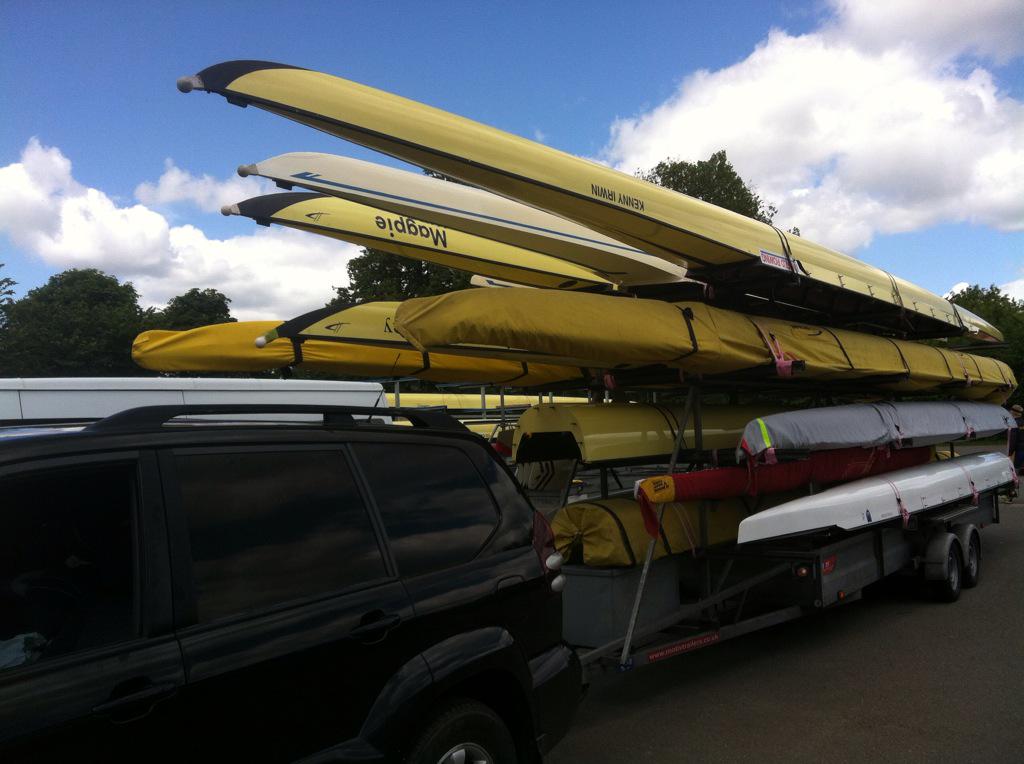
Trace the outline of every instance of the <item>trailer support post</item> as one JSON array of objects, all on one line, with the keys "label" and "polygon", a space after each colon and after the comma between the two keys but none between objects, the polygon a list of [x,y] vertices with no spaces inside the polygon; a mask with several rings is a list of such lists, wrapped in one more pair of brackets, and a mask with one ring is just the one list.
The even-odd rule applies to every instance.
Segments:
[{"label": "trailer support post", "polygon": [[[624,670],[630,668],[629,658],[641,603],[657,540],[652,538],[649,542],[628,625],[620,656],[619,669]],[[689,389],[682,419],[678,424],[678,429],[669,466],[669,474],[673,474],[676,468],[687,424],[699,405],[699,388],[695,385]],[[699,415],[694,424],[696,444],[702,444]],[[660,529],[663,520],[665,504],[661,502],[657,508],[658,525]]]}]

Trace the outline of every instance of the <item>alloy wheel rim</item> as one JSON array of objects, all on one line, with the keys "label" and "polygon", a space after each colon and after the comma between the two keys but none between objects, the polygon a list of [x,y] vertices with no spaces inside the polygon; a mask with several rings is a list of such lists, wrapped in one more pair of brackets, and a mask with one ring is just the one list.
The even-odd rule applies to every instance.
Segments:
[{"label": "alloy wheel rim", "polygon": [[454,746],[448,751],[438,760],[438,764],[494,764],[494,760],[487,751],[481,746],[475,743],[466,742]]}]

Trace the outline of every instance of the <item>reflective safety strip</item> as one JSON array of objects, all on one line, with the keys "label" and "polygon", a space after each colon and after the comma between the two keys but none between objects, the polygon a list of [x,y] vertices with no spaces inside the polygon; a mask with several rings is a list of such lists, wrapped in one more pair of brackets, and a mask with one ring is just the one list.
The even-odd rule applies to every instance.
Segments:
[{"label": "reflective safety strip", "polygon": [[768,428],[762,418],[757,418],[756,420],[759,426],[765,448],[761,456],[763,460],[766,464],[772,464],[776,463],[775,450],[772,444]]}]

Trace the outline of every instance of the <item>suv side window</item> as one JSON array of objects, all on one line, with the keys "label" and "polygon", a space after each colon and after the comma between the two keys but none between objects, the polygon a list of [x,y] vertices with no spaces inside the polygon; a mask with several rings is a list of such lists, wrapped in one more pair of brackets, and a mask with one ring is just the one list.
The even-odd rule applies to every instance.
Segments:
[{"label": "suv side window", "polygon": [[479,449],[479,453],[474,453],[472,458],[501,510],[501,521],[499,529],[489,543],[488,548],[495,552],[531,545],[534,516],[534,510],[522,494],[510,475],[499,466],[496,459]]},{"label": "suv side window", "polygon": [[387,576],[384,560],[366,507],[342,451],[295,450],[191,454],[178,453],[177,464],[182,504],[188,522],[198,618],[203,622],[311,596],[329,594]]},{"label": "suv side window", "polygon": [[467,455],[460,448],[422,444],[380,444],[360,443],[352,445],[376,499],[401,576],[413,576],[456,565],[472,559],[494,531],[499,519],[493,499]]},{"label": "suv side window", "polygon": [[137,636],[134,521],[137,498],[137,474],[135,464],[95,465],[54,470],[0,479],[0,670],[127,640]]}]

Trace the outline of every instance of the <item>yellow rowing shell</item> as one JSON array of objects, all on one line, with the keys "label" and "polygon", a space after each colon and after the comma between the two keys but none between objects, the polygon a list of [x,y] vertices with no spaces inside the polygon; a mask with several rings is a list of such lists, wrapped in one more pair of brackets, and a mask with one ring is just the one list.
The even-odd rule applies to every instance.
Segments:
[{"label": "yellow rowing shell", "polygon": [[238,169],[241,176],[254,175],[270,179],[283,188],[300,187],[378,209],[387,213],[475,235],[485,239],[550,256],[583,267],[618,285],[666,284],[681,281],[684,269],[567,220],[476,188],[351,158],[312,152],[295,152],[276,156]]},{"label": "yellow rowing shell", "polygon": [[273,223],[384,251],[411,259],[421,260],[523,285],[567,289],[612,285],[611,281],[593,271],[557,258],[505,244],[324,194],[288,192],[258,197],[222,208],[223,214],[244,216],[264,224]]},{"label": "yellow rowing shell", "polygon": [[[376,308],[341,317],[341,321],[361,324],[363,331],[347,333],[352,343],[337,335],[328,341],[314,340],[297,343],[276,336],[274,330],[282,325],[280,321],[235,322],[210,325],[183,331],[150,330],[139,334],[132,344],[132,359],[142,368],[163,372],[260,372],[296,366],[336,375],[372,377],[412,377],[435,382],[460,382],[486,384],[506,384],[529,387],[580,377],[579,369],[511,361],[419,352],[402,340],[388,342],[388,333],[382,330],[385,322],[392,322],[396,303],[375,303]],[[261,347],[257,347],[255,339],[268,336]],[[368,344],[374,338],[378,345]]]},{"label": "yellow rowing shell", "polygon": [[233,61],[212,66],[177,83],[182,91],[200,89],[224,95],[232,104],[255,106],[574,221],[619,241],[689,269],[688,275],[715,285],[716,298],[748,310],[754,304],[748,295],[771,299],[776,310],[818,314],[824,323],[911,337],[952,336],[968,332],[984,339],[1001,339],[997,329],[943,298],[866,263],[752,219],[654,185],[587,160],[408,99],[324,73],[269,62]]}]

